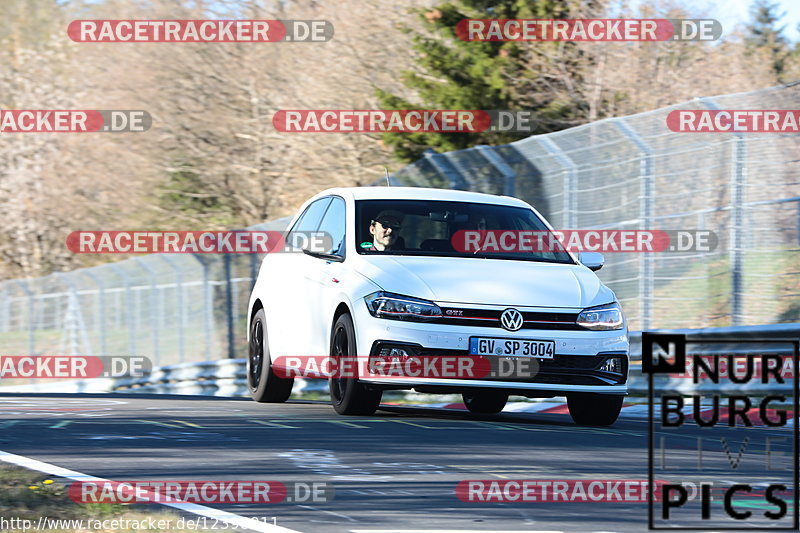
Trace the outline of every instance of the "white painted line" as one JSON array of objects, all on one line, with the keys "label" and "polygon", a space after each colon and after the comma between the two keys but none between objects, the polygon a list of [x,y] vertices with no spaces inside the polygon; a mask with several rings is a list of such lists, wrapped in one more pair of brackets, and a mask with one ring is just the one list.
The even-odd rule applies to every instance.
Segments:
[{"label": "white painted line", "polygon": [[[193,503],[176,503],[152,502],[186,512],[227,523],[242,528],[263,533],[300,533],[302,532],[263,522],[232,513]],[[25,468],[42,472],[54,476],[78,481],[111,482],[112,480],[92,476],[26,457],[6,452],[0,450],[0,461],[16,465]],[[146,496],[155,496],[151,491],[146,491]]]},{"label": "white painted line", "polygon": [[538,412],[553,407],[564,405],[564,402],[509,402],[502,412]]},{"label": "white painted line", "polygon": [[307,505],[298,505],[298,507],[314,510],[314,511],[327,513],[338,517],[343,518],[351,522],[355,522],[358,521],[346,515],[327,510],[319,509],[315,507]]}]

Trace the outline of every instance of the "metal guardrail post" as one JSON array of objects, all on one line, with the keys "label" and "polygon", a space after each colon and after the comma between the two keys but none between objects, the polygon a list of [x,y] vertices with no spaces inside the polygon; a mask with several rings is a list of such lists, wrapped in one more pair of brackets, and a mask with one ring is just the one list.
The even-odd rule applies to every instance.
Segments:
[{"label": "metal guardrail post", "polygon": [[133,258],[143,269],[147,271],[150,278],[150,302],[152,306],[154,297],[156,300],[156,307],[158,311],[154,313],[151,308],[151,321],[153,332],[154,365],[160,364],[160,327],[164,320],[162,307],[158,301],[157,294],[157,276],[155,271],[148,265],[144,259],[140,257]]},{"label": "metal guardrail post", "polygon": [[447,179],[452,189],[465,190],[469,190],[469,184],[467,182],[445,154],[436,153],[431,149],[427,149],[423,155],[429,161],[436,171]]},{"label": "metal guardrail post", "polygon": [[209,262],[199,254],[191,254],[201,265],[203,270],[204,304],[204,328],[205,350],[205,360],[211,360],[211,343],[212,315],[213,311],[212,302],[212,297],[210,287]]},{"label": "metal guardrail post", "polygon": [[12,281],[23,290],[28,298],[28,333],[29,355],[35,355],[35,325],[34,318],[35,296],[28,286],[27,282],[23,280],[14,280]]},{"label": "metal guardrail post", "polygon": [[99,302],[98,309],[98,315],[99,319],[95,322],[98,326],[100,338],[100,349],[102,355],[108,355],[107,348],[107,337],[105,319],[106,319],[105,306],[105,286],[98,276],[95,275],[88,269],[82,271],[82,273],[93,281],[98,287],[98,298]]},{"label": "metal guardrail post", "polygon": [[508,196],[515,196],[515,184],[517,175],[514,171],[491,147],[484,145],[479,145],[474,148],[499,172],[500,172],[504,179],[503,195]]},{"label": "metal guardrail post", "polygon": [[155,255],[163,260],[175,271],[176,279],[176,295],[178,334],[178,342],[179,362],[184,362],[185,352],[184,330],[185,328],[185,313],[183,301],[183,279],[181,270],[169,256],[165,254],[157,254]]},{"label": "metal guardrail post", "polygon": [[[744,266],[743,250],[744,238],[743,234],[744,228],[744,191],[746,183],[746,168],[745,164],[746,142],[742,132],[731,132],[735,139],[733,147],[731,161],[732,165],[730,180],[730,203],[731,217],[729,258],[731,266],[731,325],[736,326],[742,325],[744,319],[743,312],[743,305],[744,293],[743,288]],[[719,106],[710,98],[702,98],[701,102],[711,110],[720,110]]]},{"label": "metal guardrail post", "polygon": [[552,155],[564,169],[565,173],[563,192],[563,207],[564,213],[562,217],[562,229],[576,229],[577,205],[576,185],[577,177],[577,165],[549,138],[545,135],[541,136],[535,137],[546,151]]},{"label": "metal guardrail post", "polygon": [[[641,229],[653,230],[654,201],[654,186],[652,148],[622,119],[615,118],[612,122],[622,134],[636,146],[640,153],[640,217]],[[654,257],[649,253],[641,253],[639,259],[641,272],[639,277],[640,311],[641,328],[645,330],[650,329],[652,320],[652,304],[654,288]]]},{"label": "metal guardrail post", "polygon": [[130,355],[137,355],[136,332],[136,327],[135,318],[133,315],[132,294],[131,292],[130,277],[126,274],[122,268],[111,262],[108,266],[122,279],[125,289],[126,313],[126,317],[129,340],[128,341]]}]

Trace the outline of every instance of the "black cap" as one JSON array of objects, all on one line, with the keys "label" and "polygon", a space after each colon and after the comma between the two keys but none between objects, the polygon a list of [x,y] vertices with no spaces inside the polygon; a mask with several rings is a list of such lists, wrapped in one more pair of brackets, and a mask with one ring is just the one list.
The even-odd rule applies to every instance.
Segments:
[{"label": "black cap", "polygon": [[382,226],[387,227],[396,227],[401,225],[403,220],[404,216],[401,212],[393,210],[382,210],[378,215],[373,218],[373,221],[381,223]]}]

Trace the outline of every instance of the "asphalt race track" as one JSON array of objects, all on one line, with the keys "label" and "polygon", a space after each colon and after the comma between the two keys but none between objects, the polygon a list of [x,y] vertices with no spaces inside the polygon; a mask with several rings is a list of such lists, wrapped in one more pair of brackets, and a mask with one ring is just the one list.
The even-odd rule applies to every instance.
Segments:
[{"label": "asphalt race track", "polygon": [[[647,529],[647,504],[622,502],[472,503],[459,501],[453,490],[461,480],[543,479],[647,479],[647,419],[623,416],[612,428],[577,427],[566,414],[514,413],[477,417],[464,411],[385,405],[372,417],[340,417],[324,403],[258,404],[246,399],[151,395],[0,395],[0,450],[99,477],[117,480],[193,480],[324,481],[335,485],[335,499],[322,504],[216,505],[231,513],[252,517],[276,517],[278,525],[300,532],[433,531],[642,531]],[[759,427],[762,432],[788,437],[782,448],[791,456],[791,430]]]}]

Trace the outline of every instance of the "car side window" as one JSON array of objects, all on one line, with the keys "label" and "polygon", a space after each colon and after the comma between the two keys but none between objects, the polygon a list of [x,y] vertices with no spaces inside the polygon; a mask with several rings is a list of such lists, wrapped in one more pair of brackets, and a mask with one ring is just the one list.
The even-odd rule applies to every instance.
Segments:
[{"label": "car side window", "polygon": [[[346,209],[344,200],[338,197],[334,197],[324,216],[320,225],[318,231],[326,234],[326,243],[330,241],[330,247],[324,253],[339,255],[344,257],[345,229],[345,217]],[[331,240],[327,241],[328,236]]]},{"label": "car side window", "polygon": [[316,231],[318,227],[322,217],[331,201],[331,197],[326,197],[315,201],[309,205],[288,233],[286,237],[287,245],[300,247],[309,240],[307,237],[298,236],[299,233],[308,233]]}]

